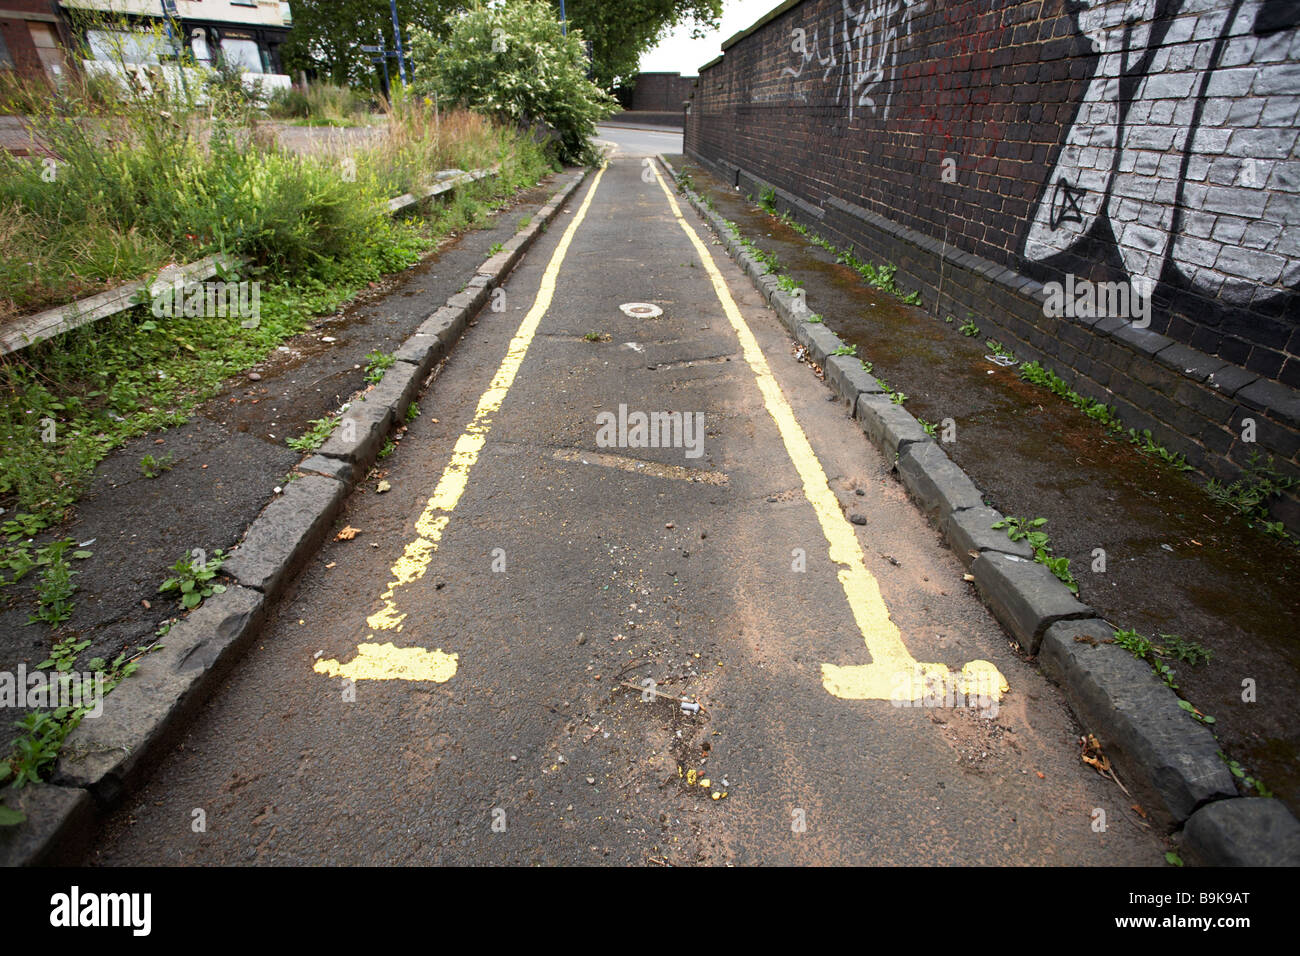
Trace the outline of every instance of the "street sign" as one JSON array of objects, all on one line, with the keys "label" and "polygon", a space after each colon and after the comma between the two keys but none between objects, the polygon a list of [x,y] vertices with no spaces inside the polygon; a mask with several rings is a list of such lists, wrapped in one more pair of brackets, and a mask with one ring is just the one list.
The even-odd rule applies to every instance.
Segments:
[{"label": "street sign", "polygon": [[363,45],[359,48],[364,52],[371,53],[383,53],[385,48],[381,45]]}]

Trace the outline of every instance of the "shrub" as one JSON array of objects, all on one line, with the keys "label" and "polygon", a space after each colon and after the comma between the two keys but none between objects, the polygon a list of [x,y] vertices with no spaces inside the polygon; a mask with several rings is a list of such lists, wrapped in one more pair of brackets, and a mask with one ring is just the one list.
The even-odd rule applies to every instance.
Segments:
[{"label": "shrub", "polygon": [[491,7],[479,1],[464,10],[452,14],[447,18],[448,36],[444,42],[427,30],[413,29],[411,42],[416,93],[440,97],[441,101],[528,126],[543,122],[558,135],[558,158],[565,163],[588,163],[595,158],[590,141],[596,122],[614,113],[617,102],[587,78],[585,48],[577,30],[564,35],[550,5],[540,0],[511,0]]}]

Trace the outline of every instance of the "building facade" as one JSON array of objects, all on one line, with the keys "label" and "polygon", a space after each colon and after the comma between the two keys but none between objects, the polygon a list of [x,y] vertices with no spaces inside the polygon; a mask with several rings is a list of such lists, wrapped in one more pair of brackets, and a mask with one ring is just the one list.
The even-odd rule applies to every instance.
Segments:
[{"label": "building facade", "polygon": [[0,0],[0,71],[13,71],[26,75],[56,76],[66,68],[65,51],[70,37],[64,17],[56,0]]},{"label": "building facade", "polygon": [[[279,52],[291,26],[291,6],[283,0],[0,0],[0,70],[11,70],[24,75],[56,76],[72,63],[93,70],[129,65],[175,65],[177,46],[192,64],[211,67],[220,59],[237,66],[246,74],[266,78],[273,85],[286,85]],[[172,41],[160,39],[165,14],[180,28]]]}]

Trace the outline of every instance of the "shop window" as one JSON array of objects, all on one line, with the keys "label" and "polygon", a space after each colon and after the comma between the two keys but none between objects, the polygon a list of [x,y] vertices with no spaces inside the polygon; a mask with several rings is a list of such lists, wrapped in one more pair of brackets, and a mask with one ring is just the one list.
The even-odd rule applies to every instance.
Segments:
[{"label": "shop window", "polygon": [[264,72],[262,57],[257,42],[252,40],[225,38],[221,40],[221,52],[228,63],[239,67],[246,72],[260,74]]}]

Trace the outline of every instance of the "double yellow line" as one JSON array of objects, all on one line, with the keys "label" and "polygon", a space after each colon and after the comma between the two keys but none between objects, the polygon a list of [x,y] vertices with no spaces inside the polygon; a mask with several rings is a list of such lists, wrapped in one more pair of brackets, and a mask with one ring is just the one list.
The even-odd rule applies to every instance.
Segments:
[{"label": "double yellow line", "polygon": [[[805,496],[814,509],[847,600],[871,658],[871,664],[842,666],[822,664],[823,687],[839,698],[911,702],[934,696],[937,690],[955,690],[964,695],[1000,699],[1008,685],[996,666],[984,660],[968,662],[955,678],[944,663],[918,663],[908,651],[883,599],[878,583],[868,569],[854,529],[846,519],[818,459],[735,302],[707,246],[684,217],[676,199],[657,168],[650,165],[676,219],[696,251],[738,340],[770,415],[801,480]],[[602,167],[546,267],[536,299],[517,330],[503,360],[456,445],[432,495],[415,524],[416,535],[391,569],[393,579],[380,597],[383,606],[367,619],[371,640],[360,643],[353,661],[321,660],[313,666],[318,673],[354,679],[397,679],[444,682],[456,674],[458,654],[372,642],[376,632],[401,633],[407,616],[397,605],[399,589],[423,577],[465,489],[494,421],[520,369],[539,326],[553,300],[559,273],[574,236],[588,213],[606,168]]]}]

